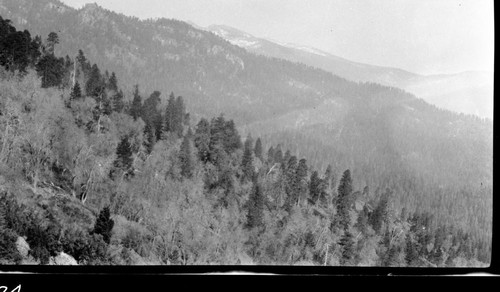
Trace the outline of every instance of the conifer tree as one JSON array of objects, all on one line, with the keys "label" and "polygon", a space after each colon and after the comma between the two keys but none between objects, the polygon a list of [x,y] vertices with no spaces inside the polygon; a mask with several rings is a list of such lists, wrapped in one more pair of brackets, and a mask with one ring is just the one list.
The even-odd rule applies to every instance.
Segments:
[{"label": "conifer tree", "polygon": [[349,211],[350,209],[349,199],[352,192],[352,181],[350,171],[348,168],[343,174],[342,178],[339,184],[338,191],[337,217],[341,227],[345,230],[348,230],[351,222]]},{"label": "conifer tree", "polygon": [[193,174],[194,163],[192,159],[192,156],[191,143],[187,135],[183,137],[183,139],[180,150],[179,159],[180,161],[181,175],[186,178],[191,178]]},{"label": "conifer tree", "polygon": [[327,189],[329,190],[334,187],[332,184],[333,174],[333,170],[331,164],[328,164],[328,165],[325,172],[324,176],[323,180],[324,179],[326,186]]},{"label": "conifer tree", "polygon": [[152,152],[153,148],[156,143],[156,136],[155,129],[150,123],[146,123],[144,129],[144,135],[145,137],[144,142],[143,146],[144,144],[147,153],[149,154]]},{"label": "conifer tree", "polygon": [[354,238],[351,232],[347,230],[346,230],[341,238],[339,242],[339,244],[341,247],[341,255],[340,264],[349,266],[355,264],[352,262],[355,256],[355,245]]},{"label": "conifer tree", "polygon": [[281,149],[281,145],[278,145],[274,152],[274,161],[275,163],[279,163],[285,166],[286,168],[286,163],[288,162],[283,161],[283,154]]},{"label": "conifer tree", "polygon": [[263,154],[262,143],[260,137],[256,140],[254,149],[255,157],[259,158],[262,162],[263,160]]},{"label": "conifer tree", "polygon": [[49,34],[47,40],[47,53],[51,55],[54,55],[55,45],[59,43],[59,38],[57,34],[58,33],[52,32],[50,33]]},{"label": "conifer tree", "polygon": [[306,159],[302,158],[303,159],[300,159],[296,170],[295,181],[294,186],[295,184],[296,191],[295,189],[296,197],[296,202],[299,203],[306,200],[307,196],[308,188],[307,176],[308,172],[308,168]]},{"label": "conifer tree", "polygon": [[142,104],[142,99],[139,93],[138,85],[135,85],[134,93],[133,94],[133,98],[130,110],[130,114],[133,118],[135,120],[141,116]]},{"label": "conifer tree", "polygon": [[114,71],[112,73],[108,80],[107,87],[108,89],[116,92],[117,90],[118,92],[118,83],[117,78]]},{"label": "conifer tree", "polygon": [[168,132],[174,132],[175,130],[175,122],[176,102],[175,97],[173,92],[169,95],[169,97],[165,111],[163,126],[163,132],[167,133]]},{"label": "conifer tree", "polygon": [[105,206],[100,212],[93,229],[93,233],[102,235],[104,241],[108,244],[110,243],[111,236],[111,232],[114,226],[114,222],[110,217],[110,211],[108,206]]},{"label": "conifer tree", "polygon": [[250,228],[261,227],[263,224],[264,198],[264,196],[259,183],[256,178],[252,180],[254,184],[252,192],[249,198],[248,204],[247,223],[247,227]]},{"label": "conifer tree", "polygon": [[285,202],[285,210],[290,213],[294,204],[298,201],[297,182],[297,178],[296,174],[298,165],[296,156],[291,156],[288,161],[285,172],[285,192],[287,195]]},{"label": "conifer tree", "polygon": [[102,93],[103,93],[104,87],[104,83],[99,69],[97,65],[95,63],[91,68],[89,77],[85,86],[85,91],[87,96],[90,96],[95,98],[96,100],[100,98]]},{"label": "conifer tree", "polygon": [[210,159],[210,125],[208,121],[203,117],[198,123],[195,130],[194,136],[194,140],[195,146],[198,151],[198,157],[203,163],[207,163]]},{"label": "conifer tree", "polygon": [[244,145],[244,151],[242,160],[241,167],[243,173],[242,180],[243,182],[251,180],[254,174],[254,171],[252,149],[253,140],[249,134]]},{"label": "conifer tree", "polygon": [[122,90],[120,90],[114,94],[112,100],[112,109],[117,112],[119,113],[122,112],[125,106],[123,99],[124,98]]},{"label": "conifer tree", "polygon": [[411,233],[407,233],[405,239],[405,259],[407,266],[414,266],[419,263],[418,262],[418,252],[416,244],[413,241]]},{"label": "conifer tree", "polygon": [[76,100],[82,97],[81,89],[79,84],[77,80],[70,94],[70,99],[72,100]]},{"label": "conifer tree", "polygon": [[36,69],[37,73],[41,78],[42,84],[42,88],[55,87],[62,85],[62,80],[64,76],[64,58],[56,58],[53,54],[49,54],[44,56],[40,59],[36,65]]},{"label": "conifer tree", "polygon": [[274,150],[273,146],[270,146],[269,150],[268,148],[267,156],[267,160],[268,164],[273,164],[274,162]]},{"label": "conifer tree", "polygon": [[312,172],[309,182],[309,196],[311,203],[316,204],[319,199],[321,191],[320,189],[322,181],[319,177],[318,172],[316,170]]},{"label": "conifer tree", "polygon": [[124,172],[126,176],[127,176],[133,173],[131,170],[132,168],[132,162],[133,162],[131,145],[130,144],[128,140],[128,137],[124,136],[120,141],[117,147],[116,154],[116,158],[113,164],[114,167]]},{"label": "conifer tree", "polygon": [[186,111],[184,103],[182,96],[178,96],[175,101],[174,108],[173,124],[173,128],[172,131],[177,134],[178,137],[181,137],[183,135],[184,123],[184,118],[186,114]]},{"label": "conifer tree", "polygon": [[379,233],[384,230],[384,226],[387,226],[388,224],[389,200],[391,193],[390,189],[386,189],[386,190],[382,195],[371,217],[370,218],[370,222],[373,228],[373,230]]}]

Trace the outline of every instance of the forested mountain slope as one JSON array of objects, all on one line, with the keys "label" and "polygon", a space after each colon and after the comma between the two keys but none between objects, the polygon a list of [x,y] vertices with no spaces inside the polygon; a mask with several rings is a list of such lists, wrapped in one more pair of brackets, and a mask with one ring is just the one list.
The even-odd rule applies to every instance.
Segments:
[{"label": "forested mountain slope", "polygon": [[[418,156],[422,147],[432,155],[442,155],[452,145],[431,143],[448,129],[438,127],[440,123],[452,121],[465,123],[457,128],[470,135],[466,141],[441,139],[437,143],[448,141],[472,147],[481,152],[488,130],[486,122],[439,111],[403,91],[374,84],[355,84],[316,70],[317,76],[330,76],[334,88],[346,97],[317,99],[324,106],[288,108],[276,119],[270,118],[257,128],[263,134],[272,129],[265,143],[249,133],[243,141],[236,122],[221,115],[199,119],[187,112],[184,97],[171,94],[167,97],[154,88],[140,89],[137,85],[127,100],[121,88],[122,81],[115,72],[98,66],[79,49],[75,57],[61,57],[56,52],[62,40],[54,31],[44,37],[32,35],[28,30],[18,31],[9,20],[0,18],[0,263],[15,264],[162,264],[286,264],[352,266],[426,266],[430,267],[485,266],[491,259],[491,185],[486,181],[478,185],[472,182],[489,174],[479,173],[459,184],[445,175],[438,176],[442,161],[432,164]],[[408,129],[422,118],[437,129],[416,134]],[[408,158],[414,162],[408,163],[403,155],[409,149],[415,151]],[[318,161],[318,152],[323,160],[336,160],[325,166]],[[245,127],[251,127],[262,121],[254,118]],[[421,135],[422,144],[412,145],[416,141],[414,135]],[[405,107],[416,115],[400,112]],[[400,141],[392,136],[410,136]],[[274,138],[281,138],[278,144],[272,144]],[[283,66],[296,66],[282,61]]]},{"label": "forested mountain slope", "polygon": [[[385,186],[394,189],[394,202],[397,211],[404,206],[412,210],[430,210],[446,223],[457,221],[462,226],[482,226],[475,232],[491,235],[491,224],[493,132],[491,121],[441,110],[402,90],[370,83],[357,83],[302,64],[252,54],[209,32],[197,29],[184,22],[164,19],[143,21],[111,12],[95,5],[88,5],[78,11],[55,0],[1,0],[0,15],[13,21],[18,30],[26,28],[34,35],[46,36],[53,31],[59,35],[59,42],[55,49],[55,55],[77,58],[80,49],[88,59],[117,76],[124,93],[124,100],[129,102],[141,92],[160,92],[152,97],[151,102],[162,113],[166,111],[170,91],[184,98],[190,117],[190,124],[193,128],[201,117],[217,117],[222,113],[238,127],[242,136],[261,137],[264,150],[281,144],[283,150],[290,149],[292,155],[306,158],[310,166],[322,173],[330,163],[337,181],[346,169],[351,169],[356,190],[368,185],[373,189],[384,190]],[[83,82],[87,81],[84,73],[79,80]]]}]

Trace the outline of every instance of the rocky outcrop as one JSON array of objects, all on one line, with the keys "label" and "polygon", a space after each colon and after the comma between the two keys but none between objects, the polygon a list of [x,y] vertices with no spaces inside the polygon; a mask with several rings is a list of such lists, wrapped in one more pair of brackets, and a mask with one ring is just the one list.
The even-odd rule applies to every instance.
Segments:
[{"label": "rocky outcrop", "polygon": [[70,255],[67,254],[63,252],[60,252],[56,257],[52,257],[50,258],[49,265],[78,265],[77,261]]},{"label": "rocky outcrop", "polygon": [[30,246],[29,245],[24,237],[18,237],[16,241],[16,247],[19,253],[23,258],[27,258],[30,250]]}]

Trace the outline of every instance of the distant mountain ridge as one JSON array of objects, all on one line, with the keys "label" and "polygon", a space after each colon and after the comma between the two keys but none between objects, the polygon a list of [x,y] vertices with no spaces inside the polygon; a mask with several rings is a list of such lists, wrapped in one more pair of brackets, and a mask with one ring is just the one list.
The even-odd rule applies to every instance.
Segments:
[{"label": "distant mountain ridge", "polygon": [[453,74],[422,75],[395,68],[370,65],[348,60],[314,48],[300,45],[279,42],[257,37],[226,25],[210,25],[206,29],[218,35],[233,44],[241,47],[251,52],[271,57],[281,58],[295,62],[299,62],[328,71],[352,81],[361,82],[374,82],[404,89],[439,107],[461,113],[472,114],[485,118],[493,119],[493,74],[489,72],[475,71],[469,71]]}]

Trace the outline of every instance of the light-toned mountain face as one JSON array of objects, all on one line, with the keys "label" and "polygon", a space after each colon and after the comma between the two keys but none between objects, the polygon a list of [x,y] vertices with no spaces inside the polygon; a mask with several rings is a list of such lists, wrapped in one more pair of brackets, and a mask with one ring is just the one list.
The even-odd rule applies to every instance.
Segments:
[{"label": "light-toned mountain face", "polygon": [[349,80],[360,82],[373,82],[400,88],[412,93],[428,102],[441,108],[460,113],[475,115],[484,118],[493,119],[493,74],[488,72],[470,71],[454,74],[432,75],[421,75],[395,68],[376,66],[354,62],[311,47],[279,42],[263,39],[224,25],[213,25],[205,28],[233,44],[241,47],[251,52],[268,56],[302,63],[325,70]]}]

